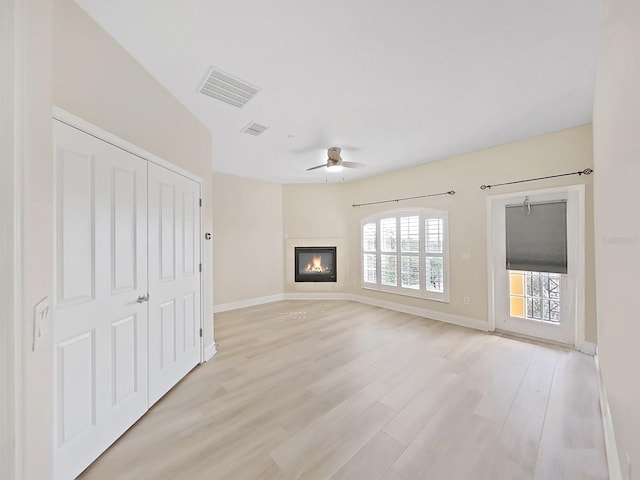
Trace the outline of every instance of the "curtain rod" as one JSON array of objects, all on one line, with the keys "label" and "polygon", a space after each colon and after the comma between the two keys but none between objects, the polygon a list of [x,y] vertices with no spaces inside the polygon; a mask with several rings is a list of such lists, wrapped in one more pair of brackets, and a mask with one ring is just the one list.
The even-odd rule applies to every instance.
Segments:
[{"label": "curtain rod", "polygon": [[490,189],[493,187],[515,184],[553,178],[575,175],[589,175],[594,172],[592,168],[588,168],[583,170],[579,171],[547,176],[528,179],[508,182],[492,185],[481,185],[480,188],[481,190]]},{"label": "curtain rod", "polygon": [[444,192],[417,196],[400,198],[396,199],[388,200],[373,202],[357,204],[352,204],[352,207],[360,207],[364,206],[381,204],[386,203],[390,203],[408,200],[424,198],[437,196],[448,195],[455,195],[455,191],[451,190],[451,191]]}]

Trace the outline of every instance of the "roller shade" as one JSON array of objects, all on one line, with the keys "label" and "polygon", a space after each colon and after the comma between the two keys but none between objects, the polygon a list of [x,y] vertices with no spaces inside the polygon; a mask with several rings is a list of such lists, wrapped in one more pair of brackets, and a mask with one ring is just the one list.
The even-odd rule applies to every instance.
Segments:
[{"label": "roller shade", "polygon": [[507,205],[505,209],[506,221],[506,269],[511,270],[519,270],[567,274],[567,239],[566,200],[557,201],[528,204]]}]

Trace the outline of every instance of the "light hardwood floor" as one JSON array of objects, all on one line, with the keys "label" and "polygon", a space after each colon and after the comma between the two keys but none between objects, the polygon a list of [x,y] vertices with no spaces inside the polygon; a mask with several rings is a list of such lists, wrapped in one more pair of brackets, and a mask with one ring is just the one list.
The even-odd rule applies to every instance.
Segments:
[{"label": "light hardwood floor", "polygon": [[512,480],[607,479],[607,473],[595,367],[591,357],[573,351],[506,338],[357,303],[342,301],[300,301],[279,303],[216,314],[217,356],[194,370],[82,475],[82,479],[324,479],[381,480],[416,479]]}]

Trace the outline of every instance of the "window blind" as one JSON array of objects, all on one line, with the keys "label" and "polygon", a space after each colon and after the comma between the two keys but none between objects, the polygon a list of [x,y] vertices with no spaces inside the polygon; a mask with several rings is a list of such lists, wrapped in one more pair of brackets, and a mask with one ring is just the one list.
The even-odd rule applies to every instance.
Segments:
[{"label": "window blind", "polygon": [[376,231],[377,223],[370,223],[363,226],[363,250],[368,251],[376,251]]},{"label": "window blind", "polygon": [[527,205],[520,204],[514,205],[507,205],[505,209],[506,221],[506,269],[511,270],[518,270],[567,274],[567,239],[566,200],[560,201],[534,203]]}]

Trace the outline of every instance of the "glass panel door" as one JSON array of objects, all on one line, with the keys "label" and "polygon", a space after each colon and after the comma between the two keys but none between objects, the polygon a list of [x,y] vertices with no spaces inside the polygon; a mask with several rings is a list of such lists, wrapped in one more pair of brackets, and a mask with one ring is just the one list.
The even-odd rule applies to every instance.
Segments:
[{"label": "glass panel door", "polygon": [[[581,197],[576,191],[555,189],[557,190],[525,192],[501,196],[491,201],[490,220],[491,282],[491,315],[496,329],[518,334],[571,345],[575,345],[578,304],[583,301],[582,293],[578,290],[577,285],[584,285],[584,259],[577,253],[583,250],[584,234],[579,231],[579,204]],[[566,273],[542,272],[531,269],[508,269],[505,259],[507,254],[506,209],[522,201],[532,202],[550,202],[566,200],[567,264]],[[533,255],[531,264],[535,264],[537,256]]]}]

